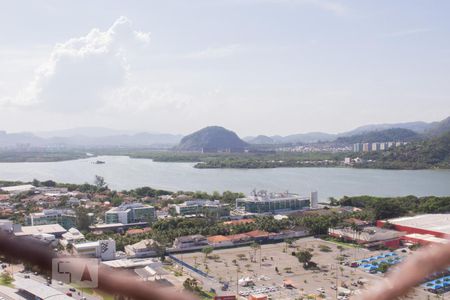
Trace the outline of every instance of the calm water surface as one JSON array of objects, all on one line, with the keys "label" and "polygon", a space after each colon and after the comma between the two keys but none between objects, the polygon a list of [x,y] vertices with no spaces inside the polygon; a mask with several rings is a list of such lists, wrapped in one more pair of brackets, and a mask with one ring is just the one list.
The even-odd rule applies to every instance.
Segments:
[{"label": "calm water surface", "polygon": [[[58,182],[77,183],[93,182],[95,175],[103,176],[111,188],[119,190],[136,188],[142,186],[147,186],[175,191],[179,190],[194,191],[221,191],[228,190],[248,193],[254,188],[275,191],[283,191],[287,190],[302,194],[307,194],[313,190],[318,190],[320,200],[325,200],[329,197],[339,197],[345,195],[363,195],[393,196],[414,195],[420,196],[431,195],[441,196],[450,195],[450,170],[386,170],[335,168],[286,168],[245,170],[241,169],[195,169],[192,163],[176,163],[154,162],[148,159],[133,159],[122,156],[105,156],[94,158],[60,162],[34,163],[0,163],[0,180],[15,180],[30,181],[35,178],[41,180],[46,180],[50,179]],[[97,159],[106,161],[106,164],[92,164]]]}]

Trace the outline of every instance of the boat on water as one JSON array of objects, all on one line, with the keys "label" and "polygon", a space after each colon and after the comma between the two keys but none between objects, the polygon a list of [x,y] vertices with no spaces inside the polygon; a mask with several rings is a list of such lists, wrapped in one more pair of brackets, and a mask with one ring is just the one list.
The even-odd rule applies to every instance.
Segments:
[{"label": "boat on water", "polygon": [[97,160],[91,163],[96,164],[105,164],[106,162],[105,161]]}]

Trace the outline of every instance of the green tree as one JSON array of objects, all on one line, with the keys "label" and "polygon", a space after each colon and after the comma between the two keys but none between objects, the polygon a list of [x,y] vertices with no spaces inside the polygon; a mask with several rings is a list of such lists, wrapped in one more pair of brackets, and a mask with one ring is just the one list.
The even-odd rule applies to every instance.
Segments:
[{"label": "green tree", "polygon": [[10,285],[13,281],[14,280],[12,275],[7,271],[3,271],[1,275],[0,276],[0,281],[5,285]]},{"label": "green tree", "polygon": [[76,215],[77,227],[80,231],[88,231],[91,222],[90,218],[88,214],[88,210],[85,208],[81,206],[75,210]]},{"label": "green tree", "polygon": [[107,184],[104,178],[104,177],[97,175],[95,175],[95,178],[94,183],[96,187],[100,190],[102,189],[106,189],[107,188]]},{"label": "green tree", "polygon": [[388,270],[390,266],[388,263],[383,263],[385,262],[381,263],[380,264],[378,267],[378,271],[382,273],[386,273]]},{"label": "green tree", "polygon": [[200,289],[198,285],[198,283],[196,279],[192,278],[188,278],[183,282],[183,286],[185,290],[192,292],[198,292]]},{"label": "green tree", "polygon": [[261,245],[255,242],[254,242],[250,244],[250,247],[253,251],[253,257],[252,261],[255,262],[256,262],[256,254],[259,249],[261,249]]},{"label": "green tree", "polygon": [[71,255],[73,252],[73,244],[72,243],[68,243],[66,247],[66,249]]},{"label": "green tree", "polygon": [[209,255],[213,252],[214,248],[211,246],[206,246],[202,249],[202,253],[204,254],[204,259],[205,263],[208,256]]},{"label": "green tree", "polygon": [[297,253],[296,252],[296,256],[299,262],[302,263],[304,268],[307,268],[313,256],[313,255],[310,251],[306,250],[302,250]]},{"label": "green tree", "polygon": [[111,200],[111,202],[112,206],[116,207],[120,206],[123,202],[123,199],[117,195],[114,195]]}]

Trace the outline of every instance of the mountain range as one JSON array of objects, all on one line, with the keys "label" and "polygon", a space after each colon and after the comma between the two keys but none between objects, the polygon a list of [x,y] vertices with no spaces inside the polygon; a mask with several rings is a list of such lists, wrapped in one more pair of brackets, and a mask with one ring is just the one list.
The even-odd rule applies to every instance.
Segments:
[{"label": "mountain range", "polygon": [[112,147],[116,146],[127,147],[144,147],[169,148],[181,141],[182,135],[165,134],[141,132],[142,133],[121,133],[120,131],[99,129],[101,130],[95,130],[80,128],[65,131],[55,132],[54,134],[49,132],[33,134],[31,133],[7,133],[4,131],[0,131],[0,147],[30,146],[39,147],[79,147],[83,146],[96,147]]},{"label": "mountain range", "polygon": [[414,132],[420,135],[436,136],[450,130],[450,116],[442,121],[429,123],[420,121],[415,122],[380,124],[373,124],[361,126],[346,132],[335,134],[320,132],[314,132],[290,135],[286,136],[278,136],[280,135],[270,136],[261,135],[254,137],[245,137],[242,139],[250,144],[278,144],[301,143],[313,143],[321,141],[324,142],[334,141],[342,137],[349,137],[357,135],[361,135],[369,132],[382,131],[390,129],[406,129]]},{"label": "mountain range", "polygon": [[[29,133],[30,132],[12,133],[7,133],[4,131],[0,131],[0,148],[9,147],[25,146],[46,147],[79,147],[83,146],[96,147],[111,147],[115,146],[126,147],[141,147],[170,148],[175,146],[182,142],[179,146],[179,149],[188,149],[193,147],[187,145],[186,140],[182,143],[183,135],[146,132],[142,132],[127,130],[118,130],[100,127],[82,127],[63,130]],[[385,124],[379,124],[365,125],[344,133],[334,134],[319,132],[315,132],[296,134],[284,136],[277,135],[273,136],[261,135],[254,137],[246,137],[238,141],[227,133],[227,137],[232,144],[241,147],[245,144],[259,144],[261,145],[280,144],[312,143],[320,141],[334,141],[340,138],[362,135],[372,132],[378,132],[390,129],[405,129],[411,131],[419,136],[436,136],[450,130],[450,117],[438,122],[416,122]],[[210,126],[208,131],[217,131],[218,126]],[[410,138],[414,135],[410,132],[406,133],[402,132]],[[200,138],[200,145],[206,141]],[[399,134],[398,130],[394,135]],[[378,134],[372,134],[373,137]]]}]

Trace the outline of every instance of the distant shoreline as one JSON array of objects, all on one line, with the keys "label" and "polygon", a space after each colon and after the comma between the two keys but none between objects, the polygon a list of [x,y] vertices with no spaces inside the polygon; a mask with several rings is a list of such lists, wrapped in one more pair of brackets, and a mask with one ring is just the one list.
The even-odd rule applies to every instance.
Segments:
[{"label": "distant shoreline", "polygon": [[[385,166],[374,163],[369,163],[358,165],[343,165],[339,160],[304,160],[304,152],[296,155],[289,154],[288,156],[300,158],[294,161],[280,161],[270,160],[263,155],[253,154],[214,154],[167,152],[129,153],[125,151],[122,153],[108,153],[111,151],[106,151],[106,153],[96,153],[89,156],[85,153],[77,152],[19,152],[14,155],[3,155],[0,151],[0,164],[5,163],[41,163],[60,162],[94,158],[101,156],[126,156],[132,159],[150,159],[155,162],[180,163],[194,163],[193,168],[200,169],[246,169],[250,170],[259,169],[294,168],[343,168],[366,169],[397,170],[448,170],[449,168],[432,166],[420,168],[407,165],[400,167]],[[324,155],[324,153],[317,153],[317,155]],[[328,152],[325,156],[330,156]],[[310,153],[305,154],[310,156]]]}]

